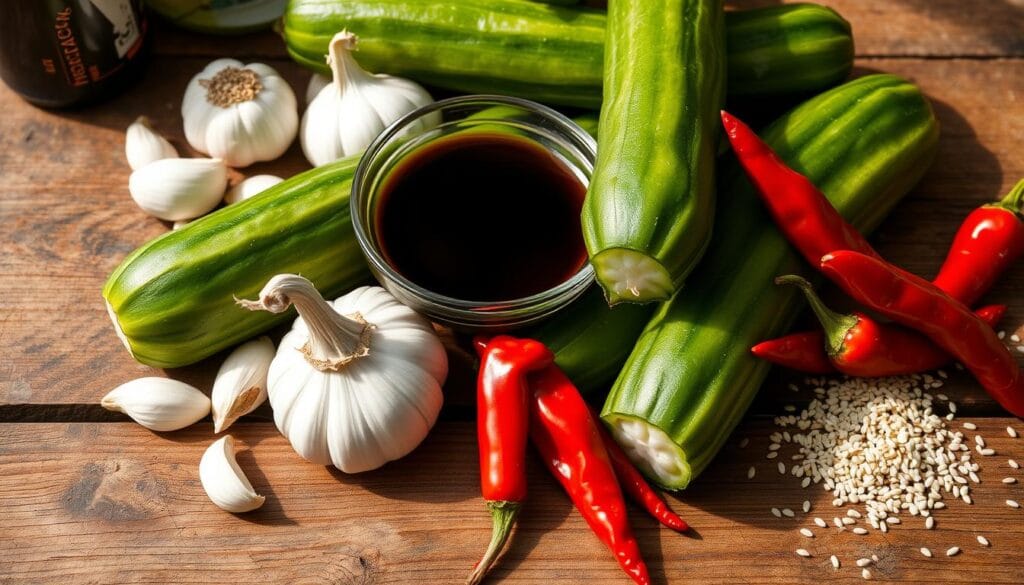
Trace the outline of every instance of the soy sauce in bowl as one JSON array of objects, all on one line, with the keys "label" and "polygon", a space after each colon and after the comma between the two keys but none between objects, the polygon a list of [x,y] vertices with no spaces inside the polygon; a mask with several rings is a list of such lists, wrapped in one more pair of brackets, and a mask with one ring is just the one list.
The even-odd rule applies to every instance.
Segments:
[{"label": "soy sauce in bowl", "polygon": [[564,283],[580,271],[587,259],[579,219],[586,188],[578,175],[563,161],[536,142],[508,133],[476,131],[457,133],[434,140],[410,153],[390,171],[381,186],[376,212],[376,232],[384,258],[398,273],[433,293],[469,301],[494,302],[528,297]]}]

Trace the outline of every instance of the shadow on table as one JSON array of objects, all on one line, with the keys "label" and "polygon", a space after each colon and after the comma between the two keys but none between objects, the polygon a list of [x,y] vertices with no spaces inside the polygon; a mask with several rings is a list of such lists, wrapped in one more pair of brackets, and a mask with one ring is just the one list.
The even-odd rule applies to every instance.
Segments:
[{"label": "shadow on table", "polygon": [[236,452],[236,460],[254,487],[255,491],[266,498],[264,505],[257,510],[249,513],[235,515],[236,517],[251,523],[268,526],[294,526],[300,523],[287,516],[273,488],[272,484],[257,464],[252,452],[254,442],[247,440],[248,448]]}]

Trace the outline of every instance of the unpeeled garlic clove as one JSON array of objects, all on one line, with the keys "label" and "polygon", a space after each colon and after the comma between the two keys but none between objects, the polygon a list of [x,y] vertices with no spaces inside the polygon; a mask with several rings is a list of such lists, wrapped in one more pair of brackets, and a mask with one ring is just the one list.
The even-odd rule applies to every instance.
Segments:
[{"label": "unpeeled garlic clove", "polygon": [[248,512],[262,506],[265,501],[265,497],[257,494],[248,479],[239,467],[235,457],[234,440],[231,435],[226,435],[207,448],[200,461],[199,470],[200,481],[210,500],[223,510],[234,513]]},{"label": "unpeeled garlic clove", "polygon": [[218,371],[211,394],[211,402],[215,434],[227,429],[238,418],[253,411],[266,400],[268,371],[276,352],[273,344],[268,337],[264,336],[239,346],[226,359]]},{"label": "unpeeled garlic clove", "polygon": [[144,211],[158,218],[171,221],[183,220],[199,217],[217,206],[223,196],[227,182],[227,168],[221,159],[186,158],[158,159],[131,173],[129,181],[129,190],[133,199]]},{"label": "unpeeled garlic clove", "polygon": [[211,402],[202,392],[190,385],[173,379],[154,377],[144,377],[123,384],[115,388],[102,398],[100,404],[108,410],[124,413],[141,425],[153,431],[172,431],[184,428],[200,420],[210,412]]},{"label": "unpeeled garlic clove", "polygon": [[171,158],[178,158],[178,154],[175,148],[162,136],[153,130],[147,117],[141,115],[129,126],[126,132],[125,152],[127,160],[132,170],[137,170],[156,160]]},{"label": "unpeeled garlic clove", "polygon": [[225,203],[229,205],[248,199],[285,180],[273,175],[256,175],[245,179],[230,189],[227,193],[224,198]]}]

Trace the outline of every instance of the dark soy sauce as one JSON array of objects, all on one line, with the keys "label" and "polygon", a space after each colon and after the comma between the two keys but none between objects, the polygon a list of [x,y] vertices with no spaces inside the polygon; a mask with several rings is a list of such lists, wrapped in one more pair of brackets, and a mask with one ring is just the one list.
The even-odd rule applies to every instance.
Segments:
[{"label": "dark soy sauce", "polygon": [[579,270],[587,259],[579,219],[586,188],[568,165],[534,142],[512,135],[473,133],[440,138],[410,153],[389,174],[383,184],[376,212],[378,238],[387,262],[402,275],[429,291],[458,299],[483,302],[511,300],[536,294],[566,281]]}]

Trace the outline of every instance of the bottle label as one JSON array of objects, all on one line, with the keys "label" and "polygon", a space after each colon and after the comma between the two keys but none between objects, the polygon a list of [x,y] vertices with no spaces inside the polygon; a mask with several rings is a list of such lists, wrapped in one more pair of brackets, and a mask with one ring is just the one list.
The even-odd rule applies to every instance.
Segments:
[{"label": "bottle label", "polygon": [[109,21],[113,28],[113,40],[118,56],[122,58],[130,51],[139,40],[141,35],[135,13],[129,0],[89,0]]},{"label": "bottle label", "polygon": [[[141,46],[143,33],[136,9],[131,0],[88,0],[83,14],[78,13],[73,6],[69,5],[55,13],[54,32],[59,49],[58,53],[68,85],[75,87],[81,87],[102,80],[120,69],[124,64],[124,58],[133,56]],[[84,53],[79,40],[84,20],[92,27],[101,26],[109,31],[102,36],[92,35],[93,41],[99,38],[108,43],[108,49],[91,43]],[[44,61],[44,69],[55,74],[56,68]]]}]

